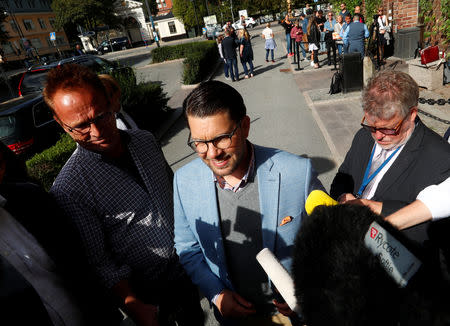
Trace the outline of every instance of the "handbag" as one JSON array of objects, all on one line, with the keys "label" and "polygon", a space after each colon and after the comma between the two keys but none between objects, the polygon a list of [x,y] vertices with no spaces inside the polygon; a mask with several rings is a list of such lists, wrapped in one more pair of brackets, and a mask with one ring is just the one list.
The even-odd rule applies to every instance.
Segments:
[{"label": "handbag", "polygon": [[421,64],[425,65],[431,62],[435,61],[439,59],[439,50],[438,46],[430,46],[420,51],[421,63]]}]

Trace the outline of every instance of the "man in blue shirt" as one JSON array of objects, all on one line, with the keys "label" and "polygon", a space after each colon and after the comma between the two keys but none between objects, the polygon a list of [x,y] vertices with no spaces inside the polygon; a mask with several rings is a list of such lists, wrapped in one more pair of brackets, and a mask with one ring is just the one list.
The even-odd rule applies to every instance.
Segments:
[{"label": "man in blue shirt", "polygon": [[364,56],[364,40],[369,37],[369,32],[366,25],[360,22],[360,18],[358,14],[355,14],[353,18],[353,23],[348,26],[343,34],[343,38],[344,44],[348,44],[348,53],[359,52],[362,59]]}]

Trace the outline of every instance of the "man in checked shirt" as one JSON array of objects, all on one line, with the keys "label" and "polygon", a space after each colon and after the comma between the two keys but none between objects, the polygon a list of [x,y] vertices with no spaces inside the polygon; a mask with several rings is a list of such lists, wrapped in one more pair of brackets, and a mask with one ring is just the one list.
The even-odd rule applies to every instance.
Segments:
[{"label": "man in checked shirt", "polygon": [[70,218],[80,234],[88,261],[104,287],[117,299],[120,305],[138,325],[173,325],[173,319],[180,325],[203,325],[203,315],[199,303],[198,292],[184,273],[174,249],[173,238],[173,227],[172,174],[154,137],[148,132],[140,130],[119,131],[116,126],[115,115],[102,83],[96,74],[83,66],[69,64],[49,71],[43,97],[52,110],[55,119],[79,145],[56,179],[51,192],[65,213]]}]

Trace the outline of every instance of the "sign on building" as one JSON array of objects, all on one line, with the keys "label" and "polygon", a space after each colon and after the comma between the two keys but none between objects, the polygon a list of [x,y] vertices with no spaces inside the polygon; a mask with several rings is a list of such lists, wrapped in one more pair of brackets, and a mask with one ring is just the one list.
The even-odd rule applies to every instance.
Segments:
[{"label": "sign on building", "polygon": [[207,16],[203,17],[203,18],[205,25],[212,25],[217,24],[217,20],[216,15],[210,15],[212,16]]}]

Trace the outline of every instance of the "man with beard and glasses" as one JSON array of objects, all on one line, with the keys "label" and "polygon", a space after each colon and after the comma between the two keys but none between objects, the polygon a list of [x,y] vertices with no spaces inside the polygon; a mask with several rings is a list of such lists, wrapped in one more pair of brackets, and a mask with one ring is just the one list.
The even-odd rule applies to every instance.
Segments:
[{"label": "man with beard and glasses", "polygon": [[[441,137],[423,124],[417,114],[419,91],[418,85],[408,74],[397,71],[388,71],[379,73],[370,80],[362,94],[364,115],[361,124],[362,128],[356,134],[349,150],[332,183],[330,194],[341,203],[357,204],[369,206],[375,213],[387,216],[414,201],[421,190],[430,185],[439,184],[450,176],[450,145]],[[428,230],[431,222],[427,222],[403,230],[406,236],[424,248],[430,246]]]},{"label": "man with beard and glasses", "polygon": [[250,121],[242,96],[232,87],[217,81],[209,81],[201,84],[188,95],[183,104],[190,132],[187,144],[200,156],[175,172],[174,183],[175,246],[183,266],[193,281],[213,304],[216,317],[222,325],[261,325],[271,320],[273,314],[279,312],[290,317],[295,325],[299,317],[281,300],[273,300],[275,291],[271,286],[267,276],[257,262],[255,256],[262,248],[269,247],[289,272],[294,238],[301,224],[305,201],[311,191],[322,188],[309,159],[276,149],[255,145],[248,140]]},{"label": "man with beard and glasses", "polygon": [[52,110],[55,119],[68,134],[77,142],[78,146],[57,177],[51,189],[51,193],[65,214],[75,226],[80,236],[87,260],[102,286],[137,325],[173,325],[175,320],[179,325],[203,325],[203,315],[199,302],[198,292],[185,273],[175,252],[173,241],[173,208],[172,173],[157,142],[151,133],[138,129],[122,131],[117,128],[114,111],[117,111],[116,99],[109,97],[99,76],[85,66],[69,64],[54,69],[49,72],[44,92],[44,99]]}]

